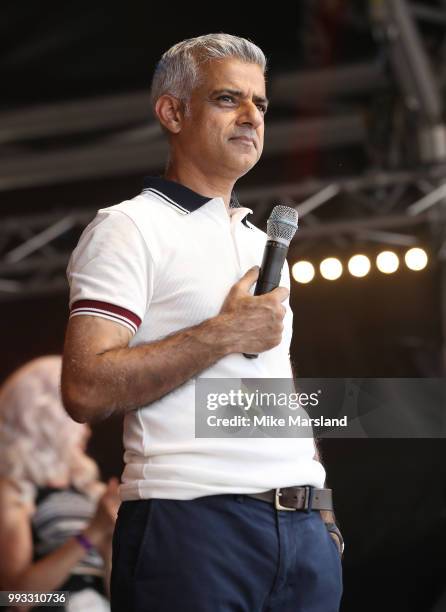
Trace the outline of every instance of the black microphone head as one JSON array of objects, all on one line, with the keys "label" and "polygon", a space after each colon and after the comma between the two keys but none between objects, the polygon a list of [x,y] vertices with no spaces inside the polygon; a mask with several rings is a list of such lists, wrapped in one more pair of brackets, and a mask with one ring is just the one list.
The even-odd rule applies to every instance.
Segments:
[{"label": "black microphone head", "polygon": [[298,214],[295,209],[287,206],[277,205],[273,209],[267,223],[267,232],[268,240],[271,240],[282,243],[284,246],[288,247],[298,228]]}]

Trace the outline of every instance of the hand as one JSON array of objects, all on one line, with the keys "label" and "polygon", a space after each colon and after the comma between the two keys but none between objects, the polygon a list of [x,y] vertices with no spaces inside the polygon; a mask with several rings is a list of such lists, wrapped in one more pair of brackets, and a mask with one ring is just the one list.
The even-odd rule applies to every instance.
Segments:
[{"label": "hand", "polygon": [[97,547],[102,546],[103,542],[112,536],[117,516],[117,512],[120,504],[118,489],[119,484],[116,478],[109,479],[106,489],[100,498],[94,515],[84,533],[87,538]]},{"label": "hand", "polygon": [[336,545],[338,549],[339,554],[342,558],[342,547],[341,542],[339,538],[335,533],[331,532],[329,532],[329,534],[335,542]]},{"label": "hand", "polygon": [[229,352],[255,354],[268,350],[280,344],[284,327],[283,322],[286,310],[282,303],[289,295],[289,291],[284,287],[278,287],[269,293],[259,296],[253,296],[248,292],[259,276],[259,270],[257,266],[247,271],[245,275],[232,287],[224,302],[219,314],[223,327],[223,331],[230,347]]}]

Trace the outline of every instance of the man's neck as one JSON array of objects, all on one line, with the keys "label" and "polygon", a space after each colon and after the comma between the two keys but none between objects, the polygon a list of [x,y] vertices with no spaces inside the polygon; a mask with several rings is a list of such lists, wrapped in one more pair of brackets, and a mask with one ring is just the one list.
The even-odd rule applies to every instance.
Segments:
[{"label": "man's neck", "polygon": [[185,186],[201,195],[214,198],[221,197],[224,201],[226,208],[229,210],[231,195],[235,181],[226,179],[221,177],[213,177],[205,176],[194,168],[183,167],[179,168],[169,164],[164,174],[164,178],[177,182]]}]

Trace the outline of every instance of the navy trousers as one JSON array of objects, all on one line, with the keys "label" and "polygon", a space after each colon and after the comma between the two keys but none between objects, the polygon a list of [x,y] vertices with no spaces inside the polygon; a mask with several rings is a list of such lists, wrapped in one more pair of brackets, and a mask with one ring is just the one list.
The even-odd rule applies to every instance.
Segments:
[{"label": "navy trousers", "polygon": [[341,561],[336,544],[326,529],[318,511],[277,511],[271,504],[242,495],[213,495],[185,501],[157,499],[122,502],[119,512],[113,542],[113,564],[111,586],[111,612],[338,612],[342,591]]}]

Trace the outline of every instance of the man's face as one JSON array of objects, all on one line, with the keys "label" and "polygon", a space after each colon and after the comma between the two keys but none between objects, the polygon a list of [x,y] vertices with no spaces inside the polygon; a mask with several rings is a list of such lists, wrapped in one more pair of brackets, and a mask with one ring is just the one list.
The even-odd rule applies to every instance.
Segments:
[{"label": "man's face", "polygon": [[222,60],[213,60],[206,63],[201,68],[202,82],[192,93],[189,103],[189,115],[185,117],[177,142],[183,154],[189,158],[203,171],[211,176],[219,175],[235,180],[249,171],[257,162],[263,150],[264,128],[264,116],[267,106],[265,91],[265,81],[261,67],[253,63],[246,63],[234,58],[229,58]]}]

